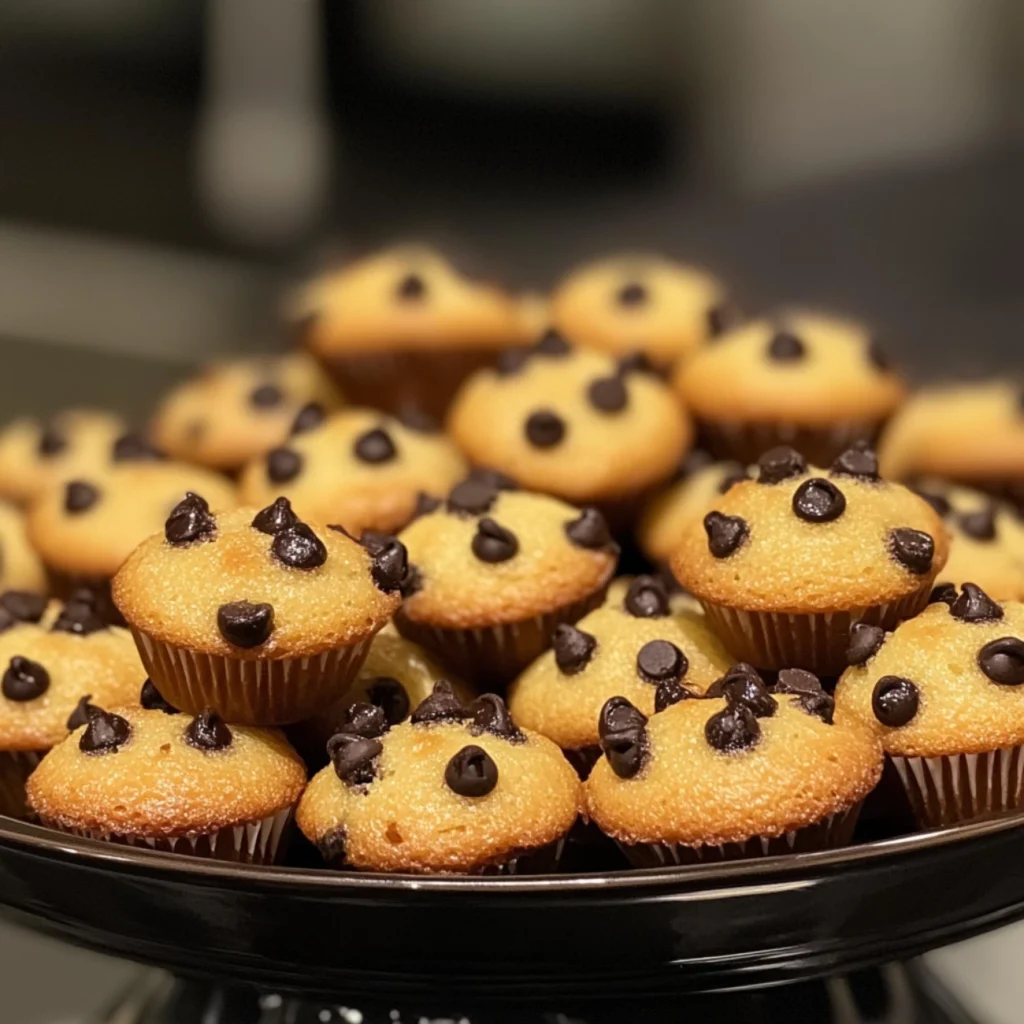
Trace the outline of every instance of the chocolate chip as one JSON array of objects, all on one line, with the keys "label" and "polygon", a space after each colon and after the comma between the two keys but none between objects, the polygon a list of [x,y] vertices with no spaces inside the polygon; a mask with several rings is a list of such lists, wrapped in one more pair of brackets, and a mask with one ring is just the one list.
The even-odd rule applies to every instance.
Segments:
[{"label": "chocolate chip", "polygon": [[561,357],[568,356],[572,351],[571,346],[565,338],[554,328],[549,328],[534,345],[533,352],[550,357]]},{"label": "chocolate chip", "polygon": [[483,694],[470,703],[467,709],[472,719],[470,733],[477,736],[487,733],[514,743],[525,743],[526,737],[515,724],[504,701],[497,694]]},{"label": "chocolate chip", "polygon": [[931,571],[934,552],[934,540],[928,533],[911,528],[896,528],[889,533],[889,551],[893,558],[915,575],[925,575]]},{"label": "chocolate chip", "polygon": [[41,429],[37,449],[38,454],[42,457],[47,458],[58,455],[68,447],[68,439],[62,430],[54,423],[44,423]]},{"label": "chocolate chip", "polygon": [[582,548],[594,550],[609,548],[615,544],[604,516],[595,508],[584,508],[579,516],[565,525],[566,534],[572,543]]},{"label": "chocolate chip", "polygon": [[136,432],[129,432],[117,438],[113,444],[112,453],[113,462],[164,460],[166,456],[142,435]]},{"label": "chocolate chip", "polygon": [[405,275],[398,283],[395,290],[396,297],[403,301],[419,301],[425,298],[427,289],[425,281],[419,274],[412,272]]},{"label": "chocolate chip", "polygon": [[286,483],[294,479],[302,471],[303,457],[299,452],[287,447],[277,447],[268,452],[266,458],[266,472],[269,481],[277,484]]},{"label": "chocolate chip", "polygon": [[636,664],[639,677],[649,683],[656,684],[671,680],[680,680],[687,672],[689,664],[685,654],[674,644],[667,640],[655,639],[644,644],[637,655]]},{"label": "chocolate chip", "polygon": [[618,377],[606,377],[597,379],[591,382],[587,389],[587,396],[591,405],[598,410],[605,413],[614,413],[619,412],[625,408],[628,402],[628,393],[622,380]]},{"label": "chocolate chip", "polygon": [[769,692],[761,676],[751,665],[741,662],[731,667],[727,673],[711,684],[704,695],[710,697],[724,697],[730,705],[741,703],[750,709],[756,717],[772,717],[777,709],[777,702]]},{"label": "chocolate chip", "polygon": [[562,623],[557,626],[552,637],[552,643],[556,664],[563,675],[575,675],[584,669],[591,659],[597,645],[596,637],[572,625]]},{"label": "chocolate chip", "polygon": [[419,704],[411,715],[411,724],[428,724],[440,722],[456,722],[469,717],[469,712],[453,691],[451,684],[445,680],[438,680],[434,685],[432,693]]},{"label": "chocolate chip", "polygon": [[259,511],[254,517],[251,523],[252,527],[265,534],[274,535],[287,528],[294,526],[300,521],[293,510],[289,500],[285,496],[280,496],[271,505]]},{"label": "chocolate chip", "polygon": [[389,725],[397,724],[408,717],[410,709],[410,701],[406,690],[398,680],[392,677],[380,676],[373,679],[366,684],[366,692],[369,702],[378,707],[383,711],[386,720]]},{"label": "chocolate chip", "polygon": [[869,482],[876,482],[880,480],[878,461],[876,453],[865,444],[859,444],[845,450],[834,461],[829,472],[833,476],[846,476]]},{"label": "chocolate chip", "polygon": [[693,698],[694,694],[687,690],[678,680],[670,679],[658,684],[655,695],[655,712],[660,713],[668,707],[678,703],[686,699]]},{"label": "chocolate chip", "polygon": [[997,535],[996,522],[996,512],[991,506],[971,513],[964,514],[958,517],[957,523],[962,532],[974,540],[985,542],[995,541]]},{"label": "chocolate chip", "polygon": [[867,349],[867,354],[869,362],[878,369],[882,371],[888,371],[891,367],[891,361],[887,355],[880,347],[877,340],[872,339],[869,343]]},{"label": "chocolate chip", "polygon": [[454,486],[448,496],[447,505],[448,511],[457,514],[465,514],[473,516],[482,515],[490,510],[498,496],[498,490],[488,483],[484,481],[473,477],[469,477]]},{"label": "chocolate chip", "polygon": [[415,519],[432,513],[442,506],[442,501],[440,499],[421,491],[417,495],[416,503],[413,512],[412,518]]},{"label": "chocolate chip", "polygon": [[912,720],[918,711],[919,703],[919,692],[917,686],[908,679],[892,675],[880,677],[873,690],[872,697],[872,708],[876,718],[884,725],[894,728],[904,726]]},{"label": "chocolate chip", "polygon": [[722,559],[730,556],[742,546],[749,536],[749,526],[742,517],[727,515],[713,510],[705,516],[703,522],[708,539],[709,552],[716,558]]},{"label": "chocolate chip", "polygon": [[742,312],[735,304],[729,301],[723,301],[707,310],[707,329],[709,337],[716,338],[740,325],[743,320]]},{"label": "chocolate chip", "polygon": [[157,711],[161,711],[166,714],[178,714],[179,710],[168,702],[162,695],[150,679],[146,679],[142,686],[139,700],[140,704],[144,709]]},{"label": "chocolate chip", "polygon": [[803,342],[793,333],[786,331],[777,331],[770,341],[767,350],[767,355],[771,360],[781,362],[789,362],[801,360],[806,356],[806,348]]},{"label": "chocolate chip", "polygon": [[484,467],[475,467],[470,471],[468,479],[484,484],[498,491],[517,491],[519,487],[518,483],[510,476],[505,473],[495,469]]},{"label": "chocolate chip", "polygon": [[371,574],[374,583],[383,593],[390,593],[401,590],[409,575],[409,567],[407,550],[404,544],[393,536],[385,535],[374,540],[372,548],[368,546],[373,559]]},{"label": "chocolate chip", "polygon": [[496,372],[503,377],[512,376],[520,372],[527,363],[531,357],[532,353],[529,349],[521,347],[505,348],[498,354],[495,365]]},{"label": "chocolate chip", "polygon": [[725,494],[736,484],[750,479],[746,469],[738,464],[727,464],[726,472],[718,486],[718,490],[720,494]]},{"label": "chocolate chip", "polygon": [[942,494],[918,488],[913,488],[914,492],[920,497],[927,502],[940,517],[945,518],[949,516],[952,511],[952,507],[948,499]]},{"label": "chocolate chip", "polygon": [[361,434],[355,441],[353,445],[353,452],[357,459],[363,462],[376,465],[390,461],[396,457],[397,449],[389,433],[383,427],[376,427]]},{"label": "chocolate chip", "polygon": [[98,709],[89,717],[86,727],[79,740],[79,749],[86,754],[105,754],[115,752],[129,741],[131,734],[131,727],[126,719],[116,714]]},{"label": "chocolate chip", "polygon": [[172,510],[165,524],[165,539],[174,546],[182,546],[198,541],[204,541],[213,537],[216,532],[216,522],[205,499],[193,492],[187,492],[185,497]]},{"label": "chocolate chip", "polygon": [[376,779],[377,761],[384,748],[380,740],[349,733],[337,733],[327,741],[327,752],[338,778],[347,785],[354,786],[368,785]]},{"label": "chocolate chip", "polygon": [[800,485],[795,492],[792,501],[792,508],[797,517],[807,522],[816,523],[830,522],[840,517],[846,509],[846,499],[842,492],[830,481],[822,478],[811,478]]},{"label": "chocolate chip", "polygon": [[979,652],[977,660],[982,672],[991,680],[999,685],[1016,686],[1024,685],[1024,641],[1017,637],[1006,636],[986,643]]},{"label": "chocolate chip", "polygon": [[599,737],[604,737],[626,730],[646,727],[647,717],[626,698],[621,696],[615,696],[608,699],[603,706],[599,716],[598,727]]},{"label": "chocolate chip", "polygon": [[668,616],[670,612],[669,595],[663,582],[655,576],[641,575],[634,578],[630,583],[623,601],[623,607],[628,614],[638,618],[656,618]]},{"label": "chocolate chip", "polygon": [[808,714],[819,718],[824,724],[832,725],[834,721],[835,702],[833,697],[824,691],[813,693],[801,694],[794,703]]},{"label": "chocolate chip", "polygon": [[801,454],[791,447],[787,446],[780,446],[771,449],[761,455],[758,461],[759,474],[756,482],[766,485],[773,485],[805,473],[807,469],[806,461]]},{"label": "chocolate chip", "polygon": [[233,737],[229,728],[222,717],[213,709],[208,707],[193,719],[184,732],[185,741],[188,745],[205,752],[215,752],[225,749],[231,745]]},{"label": "chocolate chip", "polygon": [[548,448],[558,445],[562,440],[566,431],[566,425],[562,418],[550,410],[544,409],[532,412],[525,422],[524,429],[525,435],[530,444],[538,448]]},{"label": "chocolate chip", "polygon": [[966,581],[962,586],[960,595],[950,606],[950,614],[955,618],[967,623],[991,622],[1001,620],[1004,615],[1002,607],[994,601],[977,585]]},{"label": "chocolate chip", "polygon": [[272,383],[264,383],[253,389],[249,396],[250,405],[259,410],[275,408],[284,401],[284,394],[280,387]]},{"label": "chocolate chip", "polygon": [[97,487],[85,481],[75,480],[67,483],[65,489],[64,509],[71,514],[76,514],[84,512],[94,506],[100,497],[100,492]]},{"label": "chocolate chip", "polygon": [[344,710],[338,731],[371,739],[378,738],[386,733],[391,727],[383,708],[371,702],[364,702],[360,701],[352,704]]},{"label": "chocolate chip", "polygon": [[957,588],[954,583],[946,582],[935,586],[932,590],[929,597],[928,604],[941,603],[945,603],[951,606],[957,600]]},{"label": "chocolate chip", "polygon": [[706,741],[713,749],[723,753],[736,753],[754,746],[760,739],[761,731],[757,719],[745,704],[739,703],[730,705],[709,717],[704,729]]},{"label": "chocolate chip", "polygon": [[659,372],[647,354],[641,350],[635,350],[620,357],[617,361],[616,371],[618,376],[623,377],[636,373],[659,376]]},{"label": "chocolate chip", "polygon": [[317,848],[325,862],[330,865],[339,866],[343,864],[345,859],[347,836],[347,830],[343,827],[339,827],[330,831],[316,843]]},{"label": "chocolate chip", "polygon": [[445,782],[452,791],[461,796],[476,798],[485,796],[495,789],[498,781],[498,768],[494,761],[480,746],[468,745],[460,750],[449,760],[444,773]]},{"label": "chocolate chip", "polygon": [[397,414],[399,422],[408,429],[416,433],[429,434],[439,433],[440,428],[438,422],[433,416],[416,405],[403,404]]},{"label": "chocolate chip", "polygon": [[866,664],[880,649],[884,643],[886,637],[885,630],[878,626],[859,622],[853,624],[850,629],[848,645],[846,655],[847,664],[851,666],[858,666]]},{"label": "chocolate chip", "polygon": [[624,697],[617,696],[609,699],[602,708],[599,718],[598,727],[601,748],[613,771],[621,778],[631,778],[640,772],[644,765],[647,755],[646,717]]},{"label": "chocolate chip", "polygon": [[809,671],[791,668],[779,671],[775,689],[776,694],[807,695],[822,692],[822,686],[818,676]]},{"label": "chocolate chip", "polygon": [[79,590],[65,604],[50,628],[51,632],[64,632],[79,636],[86,636],[109,628],[108,624],[100,615],[96,607],[96,595],[88,590]]},{"label": "chocolate chip", "polygon": [[616,300],[619,305],[629,307],[633,307],[641,305],[647,302],[648,298],[648,292],[646,288],[642,283],[636,282],[630,282],[620,287],[616,295]]},{"label": "chocolate chip", "polygon": [[296,415],[291,426],[290,434],[294,436],[314,430],[322,424],[326,418],[326,412],[323,406],[319,403],[311,401],[305,404]]},{"label": "chocolate chip", "polygon": [[274,614],[272,605],[268,603],[251,603],[247,601],[239,601],[220,605],[217,614],[217,623],[220,634],[229,643],[236,647],[247,649],[255,648],[266,642],[274,628]]},{"label": "chocolate chip", "polygon": [[24,591],[8,590],[0,595],[0,608],[9,613],[12,618],[19,622],[38,623],[47,608],[48,600],[45,596]]},{"label": "chocolate chip", "polygon": [[81,697],[75,707],[66,720],[66,727],[69,732],[73,731],[82,726],[87,725],[92,715],[101,711],[99,707],[90,703],[91,694],[86,694]]},{"label": "chocolate chip", "polygon": [[519,549],[518,540],[511,531],[503,527],[490,517],[486,517],[477,522],[477,530],[470,545],[474,555],[483,562],[494,564],[510,560],[516,555]]},{"label": "chocolate chip", "polygon": [[301,522],[284,529],[275,535],[271,547],[273,555],[283,564],[290,567],[305,570],[312,570],[324,564],[327,558],[327,550],[323,542],[306,523]]}]

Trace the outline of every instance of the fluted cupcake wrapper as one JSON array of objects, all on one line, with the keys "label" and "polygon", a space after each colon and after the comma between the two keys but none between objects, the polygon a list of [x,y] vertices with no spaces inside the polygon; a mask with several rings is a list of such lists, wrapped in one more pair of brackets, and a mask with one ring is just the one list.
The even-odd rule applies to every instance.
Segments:
[{"label": "fluted cupcake wrapper", "polygon": [[165,700],[186,713],[197,714],[207,707],[213,708],[229,723],[263,726],[285,725],[303,720],[329,707],[344,695],[365,660],[372,638],[347,647],[331,649],[309,657],[246,660],[195,652],[156,640],[139,630],[131,628],[141,659],[150,677]]},{"label": "fluted cupcake wrapper", "polygon": [[147,848],[160,851],[246,864],[270,865],[283,858],[295,808],[289,807],[263,819],[210,832],[189,833],[178,836],[148,836],[66,827],[56,821],[43,817],[39,818],[42,825],[65,833],[121,845]]},{"label": "fluted cupcake wrapper", "polygon": [[0,751],[0,814],[20,819],[33,820],[35,816],[26,803],[25,783],[47,751],[40,751]]},{"label": "fluted cupcake wrapper", "polygon": [[930,757],[891,757],[917,822],[923,828],[944,827],[982,818],[1018,811],[1024,808],[1024,747],[1012,746],[987,752]]},{"label": "fluted cupcake wrapper", "polygon": [[701,600],[708,624],[735,658],[763,669],[801,668],[826,676],[837,676],[846,669],[850,627],[859,621],[892,630],[901,622],[918,614],[928,604],[935,573],[923,579],[918,590],[895,601],[832,612],[800,614],[748,611]]},{"label": "fluted cupcake wrapper", "polygon": [[790,423],[751,423],[704,420],[699,423],[700,433],[706,446],[718,459],[738,461],[744,465],[755,463],[763,453],[777,446],[786,445],[794,448],[802,454],[811,465],[826,467],[840,454],[857,441],[873,442],[877,437],[883,424],[878,422],[846,421],[819,427],[811,427]]}]

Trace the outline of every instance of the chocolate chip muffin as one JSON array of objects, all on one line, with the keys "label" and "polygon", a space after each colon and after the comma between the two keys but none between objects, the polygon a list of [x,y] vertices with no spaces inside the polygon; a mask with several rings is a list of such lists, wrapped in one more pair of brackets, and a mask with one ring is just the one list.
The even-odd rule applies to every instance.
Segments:
[{"label": "chocolate chip muffin", "polygon": [[87,596],[48,608],[46,598],[24,592],[8,591],[0,595],[0,809],[0,813],[18,817],[25,816],[24,781],[46,751],[66,737],[89,700],[119,704],[136,700],[145,674],[130,635],[126,630],[107,626],[97,615]]},{"label": "chocolate chip muffin", "polygon": [[707,272],[652,254],[622,254],[583,265],[564,278],[551,299],[555,326],[581,344],[619,356],[638,351],[643,353],[656,365],[667,368],[724,330],[736,317],[726,300],[724,285]]},{"label": "chocolate chip muffin", "polygon": [[662,379],[637,369],[632,361],[622,364],[601,353],[571,347],[559,334],[549,333],[531,349],[513,349],[504,353],[496,368],[479,371],[462,387],[449,416],[449,432],[472,464],[498,469],[529,489],[548,493],[577,504],[599,505],[616,528],[630,522],[650,490],[670,477],[692,440],[692,426]]},{"label": "chocolate chip muffin", "polygon": [[239,495],[246,504],[263,506],[281,494],[287,496],[299,515],[343,526],[357,537],[365,530],[394,533],[412,519],[421,493],[446,494],[467,472],[466,463],[448,437],[412,419],[410,427],[383,413],[366,409],[348,409],[319,420],[308,408],[299,414],[288,442],[253,461],[242,472]]},{"label": "chocolate chip muffin", "polygon": [[16,506],[0,500],[0,590],[19,590],[40,593],[45,592],[47,584],[43,565],[38,555],[29,542],[23,513]]},{"label": "chocolate chip muffin", "polygon": [[252,459],[286,442],[299,411],[311,403],[329,412],[342,403],[336,390],[311,357],[302,352],[283,356],[240,359],[211,366],[199,376],[181,383],[167,395],[155,415],[150,429],[155,443],[174,458],[234,474]]},{"label": "chocolate chip muffin", "polygon": [[349,264],[327,275],[308,289],[301,334],[310,350],[334,376],[343,390],[363,403],[395,413],[411,407],[438,417],[443,416],[452,396],[467,375],[493,362],[500,348],[516,342],[522,329],[515,301],[500,286],[466,277],[438,252],[423,246],[406,244]]},{"label": "chocolate chip muffin", "polygon": [[342,696],[364,660],[371,640],[400,604],[399,589],[406,576],[405,549],[392,538],[378,545],[372,554],[341,531],[300,520],[285,499],[259,511],[251,508],[215,514],[204,498],[190,492],[171,513],[162,532],[143,542],[126,561],[112,583],[114,600],[132,630],[146,668],[157,688],[173,705],[195,715],[210,706],[232,723],[271,725],[299,721],[329,707]]},{"label": "chocolate chip muffin", "polygon": [[520,675],[509,690],[509,705],[516,722],[547,737],[559,745],[584,776],[600,753],[598,723],[601,709],[611,697],[623,696],[648,716],[682,698],[681,694],[702,694],[732,664],[732,658],[708,628],[701,613],[673,613],[666,588],[656,578],[643,576],[635,578],[621,604],[607,604],[589,613],[575,625],[562,624],[553,632],[552,647]]},{"label": "chocolate chip muffin", "polygon": [[73,477],[81,471],[91,471],[108,463],[114,442],[125,432],[125,424],[120,418],[110,413],[92,410],[66,410],[46,420],[17,419],[0,431],[0,496],[18,503],[27,503],[48,486]]},{"label": "chocolate chip muffin", "polygon": [[400,536],[408,551],[409,570],[404,603],[394,618],[400,633],[434,653],[445,666],[482,689],[505,685],[549,646],[557,625],[574,622],[601,603],[615,567],[618,552],[602,516],[592,508],[581,511],[551,497],[503,489],[477,476],[453,488],[446,502],[418,517]]},{"label": "chocolate chip muffin", "polygon": [[602,709],[599,727],[604,757],[598,761],[584,787],[585,814],[618,842],[635,866],[649,866],[773,855],[839,846],[850,842],[861,804],[880,779],[884,757],[877,736],[856,717],[834,714],[833,702],[812,673],[785,669],[771,693],[751,666],[738,665],[713,687],[708,699],[683,699],[648,717],[623,697],[612,698]]},{"label": "chocolate chip muffin", "polygon": [[858,325],[815,314],[796,312],[748,323],[707,346],[679,368],[674,379],[675,390],[696,417],[707,446],[717,457],[749,464],[770,448],[786,443],[800,450],[814,465],[827,465],[855,440],[872,440],[903,399],[905,387],[867,331]]},{"label": "chocolate chip muffin", "polygon": [[382,709],[370,704],[353,704],[346,724],[328,743],[332,763],[313,778],[300,804],[297,819],[301,831],[319,847],[328,863],[366,870],[413,873],[507,874],[555,868],[562,841],[579,815],[579,780],[556,746],[544,737],[516,727],[499,696],[486,695],[466,706],[442,683],[405,722],[390,727]]},{"label": "chocolate chip muffin", "polygon": [[201,857],[245,863],[270,864],[278,858],[296,804],[306,783],[305,765],[278,732],[228,724],[209,708],[196,717],[186,714],[124,706],[108,711],[89,703],[76,730],[46,755],[28,782],[28,802],[43,824],[69,833],[112,842]]},{"label": "chocolate chip muffin", "polygon": [[858,716],[873,726],[897,770],[918,821],[924,827],[944,826],[989,815],[1022,810],[1024,799],[1024,604],[994,601],[978,586],[967,582],[959,590],[951,585],[936,588],[935,600],[926,610],[888,634],[878,627],[857,624],[850,635],[849,666],[835,692],[837,711]]},{"label": "chocolate chip muffin", "polygon": [[860,445],[841,454],[826,472],[810,468],[802,456],[789,447],[770,450],[759,461],[756,479],[738,482],[717,500],[713,510],[687,529],[670,565],[678,581],[702,602],[710,625],[732,653],[761,669],[804,668],[825,675],[837,675],[845,666],[846,638],[852,623],[860,621],[889,628],[919,612],[927,602],[934,579],[947,562],[949,544],[942,521],[928,503],[905,487],[880,480],[874,452]]}]

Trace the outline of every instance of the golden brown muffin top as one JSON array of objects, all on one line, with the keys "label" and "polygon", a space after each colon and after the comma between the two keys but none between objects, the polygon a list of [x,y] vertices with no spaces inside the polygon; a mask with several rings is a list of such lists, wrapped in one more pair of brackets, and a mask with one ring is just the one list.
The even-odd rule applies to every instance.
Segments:
[{"label": "golden brown muffin top", "polygon": [[611,836],[624,843],[663,843],[696,846],[742,842],[753,837],[774,837],[816,823],[856,805],[874,788],[880,778],[883,758],[879,739],[855,716],[833,715],[832,702],[810,673],[786,669],[774,694],[769,693],[754,671],[742,665],[732,671],[725,698],[685,699],[648,718],[624,701],[610,702],[602,713],[601,731],[604,753],[584,786],[585,813]]},{"label": "golden brown muffin top", "polygon": [[444,494],[467,473],[466,463],[446,435],[406,426],[394,418],[373,410],[350,408],[316,422],[316,413],[300,413],[296,430],[287,443],[250,462],[240,477],[240,496],[247,505],[263,506],[282,494],[288,497],[299,515],[342,526],[358,537],[365,529],[393,533],[412,519],[420,493]]},{"label": "golden brown muffin top", "polygon": [[175,508],[161,532],[147,539],[134,551],[113,580],[113,600],[130,625],[158,641],[204,653],[249,660],[310,656],[370,638],[383,626],[400,603],[399,587],[405,571],[405,551],[393,538],[371,553],[342,532],[298,519],[285,498],[262,510],[250,508],[215,514],[201,497],[191,494]]},{"label": "golden brown muffin top", "polygon": [[330,861],[343,857],[354,868],[407,873],[470,873],[560,840],[578,817],[580,784],[558,747],[543,737],[515,727],[499,697],[488,695],[466,707],[446,687],[440,687],[404,722],[389,729],[382,713],[368,704],[353,706],[351,724],[331,741],[332,763],[313,778],[299,806],[297,821],[305,836],[318,845]]},{"label": "golden brown muffin top", "polygon": [[836,707],[869,723],[880,737],[889,755],[926,757],[985,752],[1024,743],[1024,605],[1014,602],[997,603],[974,584],[965,583],[959,592],[951,586],[936,588],[935,601],[916,617],[901,624],[891,635],[874,626],[859,625],[851,633],[850,666],[843,675],[836,690]]},{"label": "golden brown muffin top", "polygon": [[715,344],[704,347],[678,369],[673,383],[678,394],[697,418],[721,422],[791,423],[810,428],[846,421],[874,423],[888,417],[902,401],[906,389],[898,375],[891,371],[865,328],[853,323],[805,312],[791,312],[777,318],[752,321],[721,337]]},{"label": "golden brown muffin top", "polygon": [[644,372],[632,372],[607,355],[569,346],[560,335],[550,333],[530,349],[515,349],[504,352],[496,368],[477,371],[462,386],[449,412],[449,432],[472,463],[497,469],[517,480],[523,486],[581,503],[629,496],[670,476],[693,438],[693,426],[662,379]]},{"label": "golden brown muffin top", "polygon": [[641,350],[659,365],[668,365],[691,352],[723,329],[727,315],[724,286],[712,274],[658,255],[625,253],[589,263],[574,270],[560,283],[552,298],[554,321],[560,330],[583,345],[618,354]]},{"label": "golden brown muffin top", "polygon": [[47,589],[43,565],[38,555],[29,542],[24,515],[18,508],[0,499],[0,590],[21,590],[42,593]]},{"label": "golden brown muffin top", "polygon": [[672,571],[682,585],[703,600],[739,609],[800,614],[834,611],[886,603],[919,592],[947,562],[949,542],[942,520],[927,502],[903,486],[883,481],[877,476],[877,461],[872,451],[858,445],[841,454],[828,472],[807,467],[802,457],[791,448],[772,449],[759,459],[757,479],[735,483],[701,522],[691,524],[671,560]]},{"label": "golden brown muffin top", "polygon": [[27,790],[30,806],[45,819],[66,828],[143,837],[175,837],[257,822],[288,808],[298,800],[306,780],[305,766],[278,731],[226,724],[211,711],[197,717],[121,705],[108,712],[93,708],[88,721],[47,754],[29,780]]}]

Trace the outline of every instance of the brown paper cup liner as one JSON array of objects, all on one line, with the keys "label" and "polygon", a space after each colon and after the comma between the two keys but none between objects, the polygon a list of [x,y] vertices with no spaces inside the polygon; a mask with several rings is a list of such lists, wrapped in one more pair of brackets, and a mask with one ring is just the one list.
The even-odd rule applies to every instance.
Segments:
[{"label": "brown paper cup liner", "polygon": [[34,820],[35,816],[28,806],[26,800],[25,783],[46,752],[47,751],[0,751],[0,814],[21,819]]},{"label": "brown paper cup liner", "polygon": [[46,818],[39,819],[43,825],[65,833],[118,844],[237,863],[269,865],[283,859],[294,811],[294,807],[289,807],[264,819],[207,833],[191,833],[174,837],[146,837],[135,835],[64,827]]},{"label": "brown paper cup liner", "polygon": [[776,837],[755,836],[745,841],[714,845],[690,846],[679,844],[618,844],[633,866],[643,868],[718,862],[815,851],[848,845],[852,838],[861,807],[860,802],[849,808],[838,812],[812,825],[790,831]]},{"label": "brown paper cup liner", "polygon": [[918,591],[892,602],[828,613],[796,614],[746,611],[702,601],[708,623],[737,661],[745,661],[761,669],[803,668],[822,676],[838,676],[847,668],[846,654],[851,624],[858,622],[879,625],[890,632],[901,622],[918,614],[928,603],[935,573],[928,576]]},{"label": "brown paper cup liner", "polygon": [[243,660],[191,651],[155,640],[143,632],[131,628],[141,659],[150,677],[163,697],[178,709],[194,715],[209,707],[214,709],[229,723],[262,726],[286,725],[308,718],[330,706],[344,695],[365,659],[372,639],[347,647],[329,650],[313,657]]},{"label": "brown paper cup liner", "polygon": [[922,828],[944,827],[982,818],[1018,811],[1024,806],[1024,747],[1014,746],[981,753],[930,757],[891,757],[917,821]]},{"label": "brown paper cup liner", "polygon": [[486,627],[456,629],[437,627],[415,622],[404,615],[400,608],[393,619],[401,634],[436,655],[444,666],[461,678],[472,681],[480,691],[501,692],[525,668],[550,647],[552,633],[559,624],[576,622],[586,614],[602,604],[609,580],[585,598],[546,614],[516,622]]},{"label": "brown paper cup liner", "polygon": [[111,592],[111,583],[109,579],[86,577],[65,573],[49,566],[45,566],[49,592],[64,602],[76,591],[83,588],[87,589],[95,596],[95,608],[100,617],[109,624],[124,627],[127,623],[114,603]]},{"label": "brown paper cup liner", "polygon": [[562,753],[577,773],[582,781],[586,780],[601,756],[602,752],[599,744],[578,749],[563,749]]},{"label": "brown paper cup liner", "polygon": [[845,422],[814,428],[788,423],[753,423],[714,421],[700,421],[699,428],[704,445],[717,459],[738,461],[745,465],[756,462],[763,453],[777,446],[788,445],[801,453],[811,465],[826,467],[855,442],[863,440],[873,443],[880,432],[882,424],[875,422]]}]

